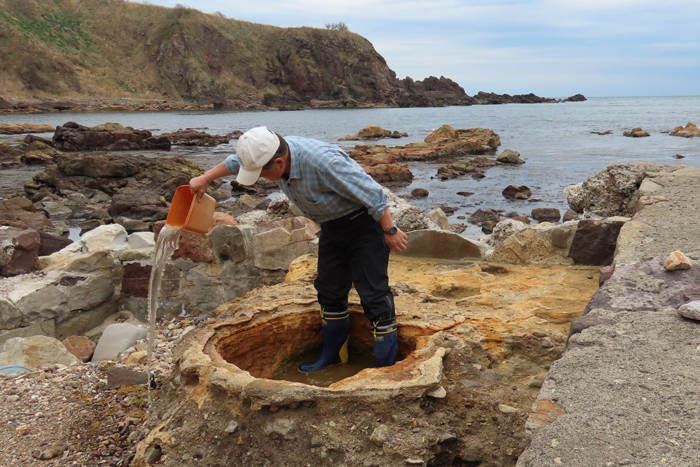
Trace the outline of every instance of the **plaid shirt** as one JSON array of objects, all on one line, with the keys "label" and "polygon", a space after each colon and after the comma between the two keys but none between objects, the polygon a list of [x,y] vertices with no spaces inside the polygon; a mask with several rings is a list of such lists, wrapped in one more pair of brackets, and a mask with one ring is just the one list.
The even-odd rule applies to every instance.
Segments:
[{"label": "plaid shirt", "polygon": [[[303,137],[290,136],[285,138],[289,146],[291,162],[289,178],[285,176],[276,182],[288,198],[295,204],[311,219],[319,223],[334,220],[357,210],[364,206],[375,220],[379,220],[388,206],[387,197],[381,186],[338,146]],[[224,163],[231,174],[238,174],[240,163],[236,155],[229,155]]]}]

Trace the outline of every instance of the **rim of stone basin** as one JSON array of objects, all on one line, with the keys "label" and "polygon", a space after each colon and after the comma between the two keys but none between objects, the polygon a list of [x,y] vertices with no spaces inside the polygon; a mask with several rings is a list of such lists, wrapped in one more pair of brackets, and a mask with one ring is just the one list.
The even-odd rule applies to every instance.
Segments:
[{"label": "rim of stone basin", "polygon": [[[350,400],[384,400],[398,396],[417,398],[440,387],[446,349],[436,344],[438,331],[412,326],[399,326],[400,353],[406,356],[393,366],[382,368],[366,368],[355,375],[338,381],[326,387],[269,378],[273,366],[302,347],[318,345],[306,339],[305,334],[317,336],[320,332],[320,317],[316,308],[302,306],[291,312],[240,317],[218,321],[196,334],[197,343],[185,351],[180,362],[180,370],[183,384],[192,387],[204,385],[211,390],[221,391],[251,401],[251,408],[258,409],[267,406],[279,406],[310,401],[339,399]],[[359,307],[351,305],[351,341],[362,338],[362,324],[366,322]],[[236,361],[244,369],[230,361]],[[263,359],[267,359],[272,363],[268,364]]]}]

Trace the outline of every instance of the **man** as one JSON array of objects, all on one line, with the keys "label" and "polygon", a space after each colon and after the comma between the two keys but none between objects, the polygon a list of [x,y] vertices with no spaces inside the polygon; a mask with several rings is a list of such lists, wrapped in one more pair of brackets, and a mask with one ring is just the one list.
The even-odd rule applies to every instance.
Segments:
[{"label": "man", "polygon": [[285,138],[264,127],[256,127],[240,136],[236,155],[231,155],[223,162],[190,181],[191,192],[199,197],[203,195],[210,182],[221,177],[237,173],[237,181],[244,185],[252,185],[261,176],[276,182],[289,199],[303,211],[307,217],[322,225],[319,246],[318,274],[314,284],[317,291],[323,323],[323,352],[317,360],[300,365],[299,370],[305,372],[317,371],[338,363],[345,363],[348,358],[347,346],[349,330],[348,294],[353,283],[360,297],[365,316],[371,321],[376,367],[394,365],[397,352],[397,330],[393,297],[388,284],[388,259],[390,251],[402,252],[407,246],[407,236],[395,226],[388,209],[387,198],[380,185],[364,172],[361,167],[337,146],[306,138],[291,136]]}]

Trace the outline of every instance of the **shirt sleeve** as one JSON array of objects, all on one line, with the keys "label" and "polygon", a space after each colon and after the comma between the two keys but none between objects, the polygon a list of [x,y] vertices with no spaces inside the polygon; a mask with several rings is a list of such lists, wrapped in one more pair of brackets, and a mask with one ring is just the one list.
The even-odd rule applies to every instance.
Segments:
[{"label": "shirt sleeve", "polygon": [[369,214],[377,221],[381,218],[385,210],[388,206],[388,199],[381,186],[372,177],[367,174],[357,162],[345,156],[346,157],[336,157],[328,166],[325,174],[327,186],[337,193],[344,197],[355,201],[367,207]]},{"label": "shirt sleeve", "polygon": [[239,171],[240,167],[240,163],[238,158],[237,155],[233,154],[228,156],[225,160],[225,164],[228,171],[233,175],[237,175]]}]

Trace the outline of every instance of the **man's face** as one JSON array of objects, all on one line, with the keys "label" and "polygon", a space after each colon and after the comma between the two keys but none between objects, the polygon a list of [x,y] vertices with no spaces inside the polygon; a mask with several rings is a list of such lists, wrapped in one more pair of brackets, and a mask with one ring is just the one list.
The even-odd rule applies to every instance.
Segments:
[{"label": "man's face", "polygon": [[281,178],[285,171],[285,161],[281,158],[276,158],[271,169],[262,169],[260,176],[268,179],[274,182]]}]

